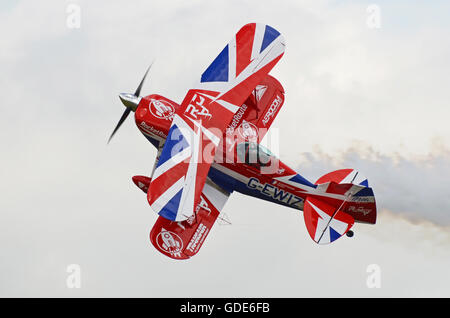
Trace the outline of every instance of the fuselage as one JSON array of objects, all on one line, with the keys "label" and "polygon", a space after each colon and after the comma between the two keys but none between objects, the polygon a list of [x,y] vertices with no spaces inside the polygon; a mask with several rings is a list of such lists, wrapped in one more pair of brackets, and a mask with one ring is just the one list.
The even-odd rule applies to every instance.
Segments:
[{"label": "fuselage", "polygon": [[[310,182],[275,156],[267,149],[258,142],[262,139],[261,130],[264,134],[264,120],[268,119],[267,114],[272,112],[268,127],[275,116],[276,107],[279,97],[276,93],[261,115],[250,97],[237,113],[223,134],[223,138],[214,155],[209,155],[212,161],[208,176],[212,181],[230,193],[234,191],[302,211],[306,197],[315,197],[337,208],[341,208],[346,201],[345,211],[353,217],[356,222],[374,223],[376,216],[375,206],[371,192],[366,195],[361,190],[364,186],[350,183],[340,184],[322,178],[314,183]],[[168,135],[174,115],[180,105],[162,96],[154,94],[141,99],[135,113],[135,122],[140,131],[150,143],[158,149],[157,160]],[[349,197],[349,194],[358,192],[358,197]]]},{"label": "fuselage", "polygon": [[[242,113],[237,112],[224,135],[223,142],[216,152],[208,177],[217,184],[229,192],[235,191],[302,211],[306,196],[316,195],[323,196],[324,192],[320,190],[318,186],[304,178],[280,160],[270,153],[270,151],[258,143],[256,127],[249,119],[250,115],[246,112]],[[162,147],[168,134],[175,111],[180,105],[160,95],[150,95],[143,98],[137,108],[135,114],[136,125],[149,142],[158,149]],[[331,195],[330,200],[341,201],[346,198],[342,195]],[[251,106],[244,105],[244,109]]]}]

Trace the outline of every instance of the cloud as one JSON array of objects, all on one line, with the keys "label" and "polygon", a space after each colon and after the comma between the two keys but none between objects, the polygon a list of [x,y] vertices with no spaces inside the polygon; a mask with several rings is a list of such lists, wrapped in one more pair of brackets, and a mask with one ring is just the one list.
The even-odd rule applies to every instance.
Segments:
[{"label": "cloud", "polygon": [[437,139],[434,144],[434,151],[428,155],[410,159],[398,154],[387,156],[375,151],[361,142],[355,142],[354,146],[341,153],[335,153],[331,156],[324,153],[317,146],[315,152],[304,154],[297,171],[314,181],[324,174],[331,171],[344,168],[354,168],[367,177],[370,185],[374,190],[379,210],[387,209],[394,213],[415,221],[426,220],[440,226],[450,226],[450,198],[447,193],[450,186],[450,151],[442,146]]},{"label": "cloud", "polygon": [[[448,249],[439,242],[447,242],[449,158],[445,148],[449,141],[448,110],[448,25],[433,17],[448,11],[445,4],[430,6],[415,3],[405,8],[382,3],[383,27],[375,32],[366,28],[366,5],[349,2],[338,4],[328,1],[284,1],[282,5],[267,1],[195,1],[143,1],[130,3],[125,1],[73,1],[81,6],[81,29],[71,30],[66,27],[66,2],[49,1],[21,1],[0,11],[0,27],[3,31],[0,56],[2,99],[2,164],[0,242],[3,257],[0,266],[0,296],[204,296],[252,297],[298,296],[449,295],[448,280],[440,274],[448,269]],[[133,174],[150,174],[156,152],[139,133],[131,120],[127,121],[108,147],[106,141],[123,110],[116,93],[134,91],[150,61],[157,58],[142,92],[162,94],[179,102],[193,82],[241,25],[251,21],[265,22],[277,27],[287,39],[286,54],[273,73],[287,89],[286,102],[274,125],[280,132],[280,158],[311,180],[331,170],[350,166],[365,173],[374,189],[381,214],[376,226],[358,226],[354,240],[342,239],[330,247],[317,247],[307,236],[301,213],[234,193],[224,209],[233,223],[232,227],[215,226],[200,254],[187,263],[176,263],[158,254],[148,242],[148,233],[157,216],[148,207],[145,197],[130,181]],[[367,264],[379,263],[383,272],[383,287],[380,291],[368,290],[365,284]],[[82,289],[69,290],[65,284],[68,264],[81,264]],[[429,13],[420,24],[417,16],[426,7]]]}]

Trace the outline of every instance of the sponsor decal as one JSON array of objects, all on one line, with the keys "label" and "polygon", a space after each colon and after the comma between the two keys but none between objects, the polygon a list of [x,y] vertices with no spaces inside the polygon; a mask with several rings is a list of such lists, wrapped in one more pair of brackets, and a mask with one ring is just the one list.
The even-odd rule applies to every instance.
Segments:
[{"label": "sponsor decal", "polygon": [[244,120],[241,124],[238,129],[238,131],[241,136],[242,137],[247,140],[253,140],[257,139],[258,135],[258,131],[257,126],[252,123],[248,122]]},{"label": "sponsor decal", "polygon": [[370,196],[368,197],[363,197],[353,196],[347,201],[352,202],[373,202],[374,198]]},{"label": "sponsor decal", "polygon": [[278,109],[281,104],[282,100],[282,99],[278,94],[275,99],[273,101],[269,108],[265,114],[263,118],[262,123],[266,126],[270,119],[274,117],[274,115]]},{"label": "sponsor decal", "polygon": [[244,114],[248,107],[246,104],[243,104],[239,109],[234,115],[231,122],[228,126],[226,130],[226,134],[229,135],[233,134],[236,128],[239,124]]},{"label": "sponsor decal", "polygon": [[209,231],[207,227],[202,223],[200,223],[194,234],[192,238],[188,244],[186,249],[194,253],[198,250],[200,246],[203,242],[207,235]]},{"label": "sponsor decal", "polygon": [[160,119],[171,120],[173,119],[173,116],[175,112],[175,107],[169,102],[165,100],[163,100],[151,99],[149,105],[149,109],[153,116],[154,116]]},{"label": "sponsor decal", "polygon": [[276,201],[278,201],[288,205],[299,209],[303,209],[303,199],[288,192],[279,188],[272,184],[267,183],[263,184],[256,178],[250,178],[246,186],[251,189],[256,190],[269,197]]},{"label": "sponsor decal", "polygon": [[208,214],[211,213],[211,209],[209,208],[208,204],[202,195],[200,198],[200,202],[197,206],[196,209],[196,213],[197,213],[202,209],[208,212]]},{"label": "sponsor decal", "polygon": [[139,126],[140,126],[141,130],[145,133],[152,135],[158,136],[164,138],[164,139],[167,138],[166,134],[163,132],[154,128],[153,127],[148,125],[144,122],[141,122]]},{"label": "sponsor decal", "polygon": [[267,86],[263,85],[257,85],[255,88],[254,92],[253,90],[253,94],[258,102],[259,101],[260,101],[267,89]]},{"label": "sponsor decal", "polygon": [[354,206],[350,206],[347,211],[350,212],[358,213],[362,213],[365,216],[371,212],[373,210],[371,209],[366,209],[360,206],[358,207]]},{"label": "sponsor decal", "polygon": [[195,93],[191,101],[187,107],[185,113],[195,120],[198,120],[200,116],[209,120],[212,116],[209,112],[209,110],[203,105],[206,98],[202,96]]},{"label": "sponsor decal", "polygon": [[[209,214],[211,213],[211,209],[209,207],[207,202],[202,195],[200,198],[200,202],[197,206],[195,210],[195,213],[189,217],[186,221],[189,225],[193,225],[196,221],[197,219],[196,215],[199,213],[200,209],[206,210],[205,211]],[[178,225],[185,230],[185,225],[184,227],[183,222],[177,222]]]},{"label": "sponsor decal", "polygon": [[168,231],[163,228],[162,228],[160,233],[157,235],[156,240],[158,247],[163,251],[170,254],[174,257],[181,257],[181,253],[183,248],[183,242],[179,236],[175,233],[170,231]]}]

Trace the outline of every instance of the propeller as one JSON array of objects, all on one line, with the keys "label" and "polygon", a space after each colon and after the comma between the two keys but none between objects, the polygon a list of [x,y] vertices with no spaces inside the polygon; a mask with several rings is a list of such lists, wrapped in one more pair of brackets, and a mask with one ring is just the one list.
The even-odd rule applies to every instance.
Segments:
[{"label": "propeller", "polygon": [[119,94],[119,97],[122,102],[126,108],[111,135],[108,140],[108,145],[110,141],[122,124],[126,119],[131,111],[136,111],[137,107],[138,106],[141,99],[140,94],[143,84],[150,69],[153,63],[153,61],[147,69],[141,81],[134,94],[127,93],[123,93]]}]

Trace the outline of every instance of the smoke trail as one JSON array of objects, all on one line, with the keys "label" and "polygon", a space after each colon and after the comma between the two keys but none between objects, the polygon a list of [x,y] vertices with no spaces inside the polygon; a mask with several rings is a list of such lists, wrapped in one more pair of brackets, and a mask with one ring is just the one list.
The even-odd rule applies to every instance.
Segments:
[{"label": "smoke trail", "polygon": [[433,149],[430,155],[418,158],[408,159],[399,155],[389,156],[380,154],[367,147],[359,148],[352,147],[335,158],[325,154],[318,149],[311,153],[302,153],[301,162],[297,169],[301,174],[313,181],[317,180],[320,176],[332,170],[344,168],[355,168],[368,178],[370,185],[374,190],[379,211],[386,210],[392,211],[395,215],[402,216],[414,222],[427,221],[442,226],[450,226],[450,152],[443,147],[438,146]]}]

